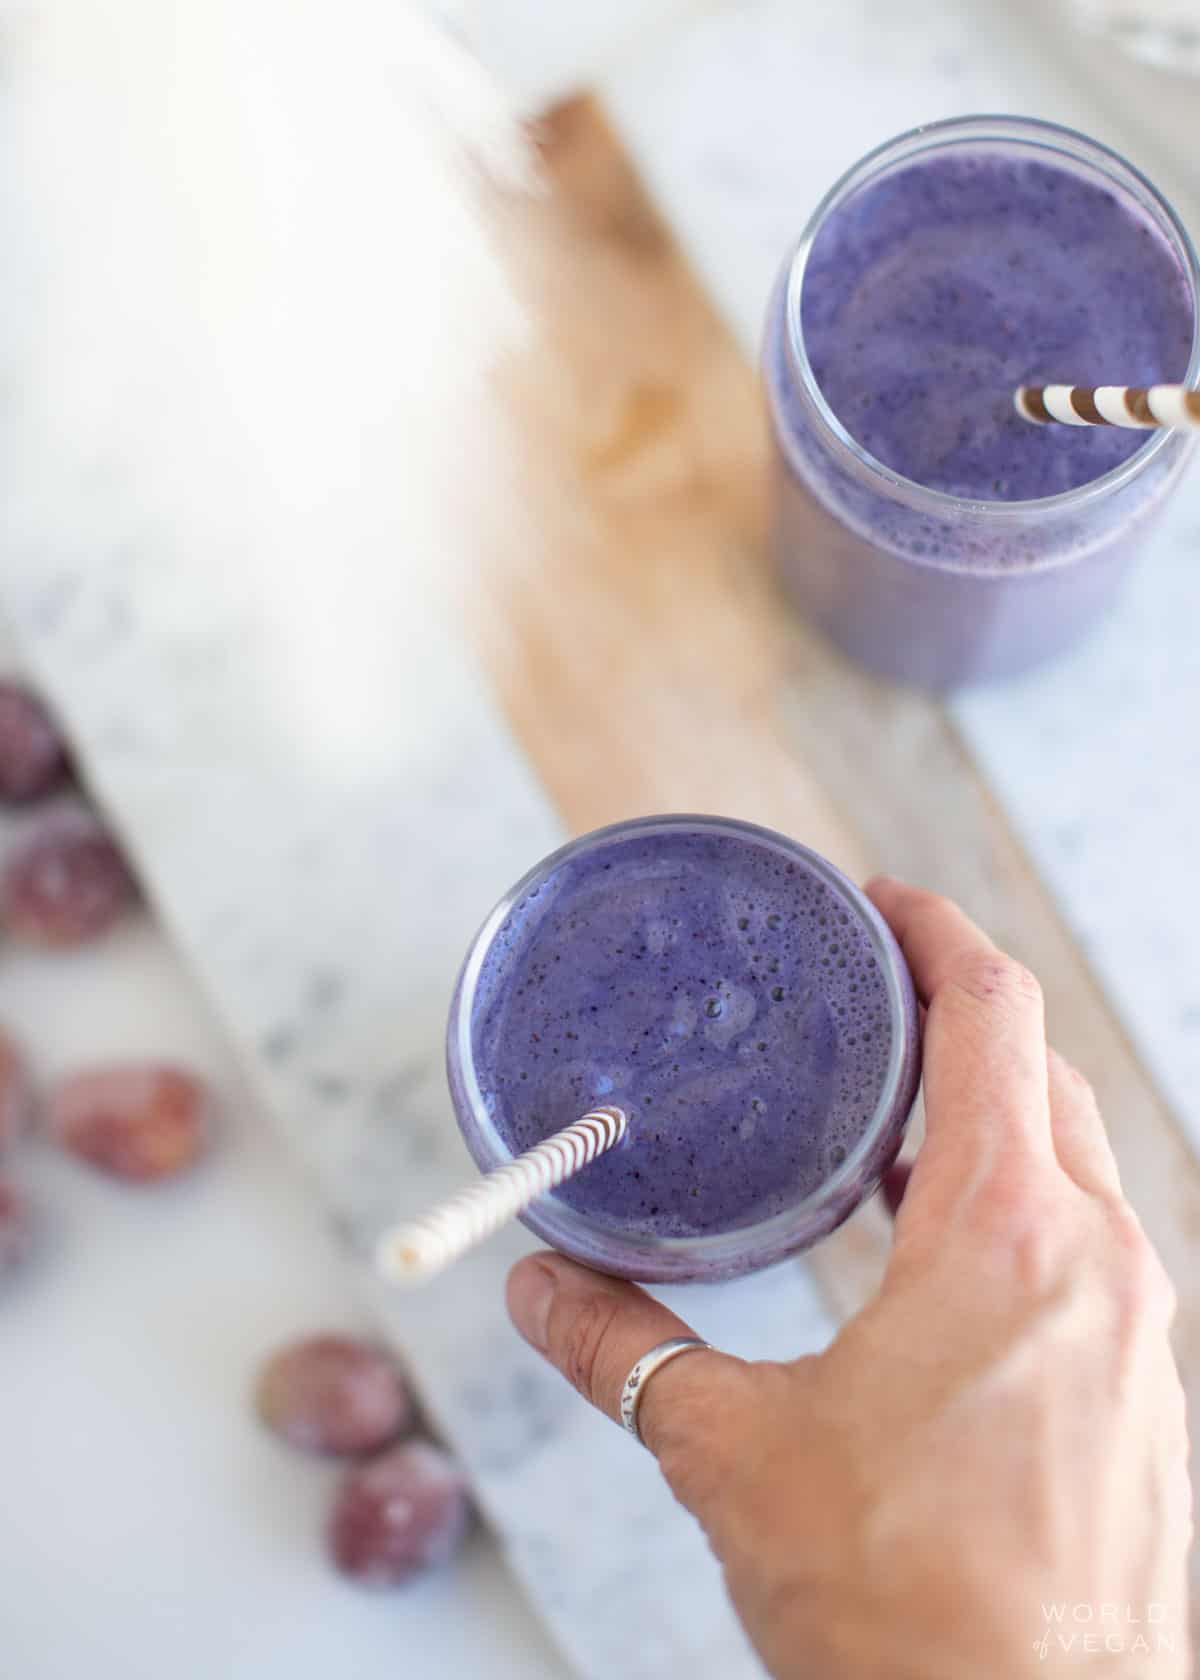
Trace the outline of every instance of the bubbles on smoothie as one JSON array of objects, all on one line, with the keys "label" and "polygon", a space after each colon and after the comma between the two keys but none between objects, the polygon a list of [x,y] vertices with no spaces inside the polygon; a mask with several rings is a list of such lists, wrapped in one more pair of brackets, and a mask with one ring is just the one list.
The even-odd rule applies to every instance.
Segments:
[{"label": "bubbles on smoothie", "polygon": [[550,1133],[570,1123],[597,1102],[605,1100],[624,1100],[633,1080],[633,1068],[618,1047],[599,1048],[592,1057],[560,1060],[536,1073],[533,1082],[523,1086],[512,1129],[519,1148],[526,1148]]},{"label": "bubbles on smoothie", "polygon": [[668,952],[676,940],[676,932],[680,919],[671,920],[664,917],[651,917],[645,923],[643,929],[643,943],[648,954],[659,957]]},{"label": "bubbles on smoothie", "polygon": [[768,1112],[768,1106],[760,1097],[753,1097],[750,1102],[736,1129],[737,1135],[741,1142],[748,1142],[755,1134],[763,1118]]},{"label": "bubbles on smoothie", "polygon": [[718,1051],[727,1049],[753,1023],[758,1011],[758,1003],[753,988],[722,979],[705,999],[703,1007],[705,1040]]},{"label": "bubbles on smoothie", "polygon": [[494,1097],[494,1123],[514,1148],[527,1147],[601,1100],[619,1101],[631,1115],[625,1142],[554,1195],[621,1227],[678,1236],[736,1228],[791,1206],[832,1170],[829,1151],[853,1149],[878,1099],[888,1061],[890,1006],[870,939],[831,887],[770,847],[694,833],[673,838],[663,859],[661,841],[638,837],[605,848],[604,862],[582,859],[577,879],[565,870],[553,893],[523,907],[519,928],[508,921],[488,960],[496,963],[473,1032],[481,1087]]},{"label": "bubbles on smoothie", "polygon": [[675,1047],[689,1039],[695,1034],[700,1018],[699,1008],[694,998],[681,994],[676,996],[673,1003],[671,1016],[667,1029],[667,1037],[671,1045]]}]

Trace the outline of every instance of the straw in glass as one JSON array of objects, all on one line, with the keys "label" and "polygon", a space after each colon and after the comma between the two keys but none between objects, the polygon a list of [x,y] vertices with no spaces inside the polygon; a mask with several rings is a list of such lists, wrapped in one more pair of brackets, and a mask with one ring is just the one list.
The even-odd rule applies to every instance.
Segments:
[{"label": "straw in glass", "polygon": [[1200,429],[1200,392],[1176,385],[1158,385],[1147,388],[1114,386],[1086,387],[1048,385],[1039,387],[1023,386],[1016,391],[1013,404],[1024,419],[1039,423],[1058,423],[1077,426],[1112,426],[1136,429],[1163,428]]},{"label": "straw in glass", "polygon": [[437,1274],[522,1212],[533,1200],[565,1181],[622,1140],[627,1127],[627,1115],[619,1107],[603,1107],[594,1110],[458,1193],[419,1219],[386,1231],[376,1247],[377,1268],[392,1281],[418,1283]]}]

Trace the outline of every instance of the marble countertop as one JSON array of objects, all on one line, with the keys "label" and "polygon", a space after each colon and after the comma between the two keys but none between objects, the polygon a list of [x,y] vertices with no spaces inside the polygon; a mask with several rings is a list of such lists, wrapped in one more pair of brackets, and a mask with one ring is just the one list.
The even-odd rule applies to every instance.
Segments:
[{"label": "marble countertop", "polygon": [[[372,602],[339,601],[330,635],[368,648],[379,751],[345,755],[320,706],[303,707],[237,546],[227,506],[191,554],[135,502],[111,458],[65,459],[59,495],[23,499],[1,591],[29,658],[70,721],[96,787],[128,838],[202,997],[158,933],[142,924],[62,970],[11,955],[0,968],[0,1012],[27,1029],[43,1068],[116,1047],[177,1049],[209,1068],[229,1097],[228,1147],[197,1182],[142,1210],[50,1159],[32,1166],[33,1186],[61,1210],[61,1242],[5,1312],[18,1380],[0,1391],[0,1422],[29,1445],[7,1483],[1,1573],[16,1588],[4,1638],[24,1680],[92,1673],[192,1678],[393,1672],[565,1675],[671,1679],[708,1662],[726,1680],[753,1673],[699,1537],[672,1507],[631,1445],[581,1407],[510,1335],[499,1303],[498,1272],[524,1240],[515,1232],[422,1303],[372,1302],[391,1334],[418,1354],[432,1410],[465,1455],[508,1558],[558,1644],[552,1647],[482,1538],[455,1572],[398,1600],[364,1600],[326,1574],[312,1537],[327,1479],[263,1442],[244,1412],[245,1381],[264,1345],[323,1317],[354,1323],[365,1310],[360,1269],[336,1248],[294,1165],[316,1177],[340,1234],[362,1248],[382,1221],[457,1179],[465,1160],[448,1118],[438,1065],[443,1003],[464,941],[494,896],[560,836],[556,819],[450,630],[419,602],[381,653]],[[910,123],[971,108],[1035,110],[1089,128],[1129,149],[1191,212],[1199,188],[1031,36],[1003,0],[700,3],[613,8],[619,31],[599,27],[599,3],[570,7],[589,27],[538,35],[541,8],[513,0],[496,10],[481,48],[536,93],[595,78],[653,189],[749,350],[774,265],[820,190],[865,147]],[[954,716],[1162,1085],[1200,1141],[1196,914],[1186,895],[1197,799],[1200,478],[1192,476],[1117,622],[1079,655],[1015,688],[956,701]],[[817,1347],[832,1325],[799,1267],[711,1297],[700,1330],[746,1354]],[[64,1484],[77,1576],[91,1579],[80,1615],[60,1615]],[[133,1472],[153,1456],[154,1486],[120,1498]],[[56,1372],[55,1403],[42,1405],[36,1373]],[[268,1110],[294,1161],[258,1125]],[[440,5],[469,36],[468,5]],[[232,811],[240,844],[234,867],[225,840]],[[161,1545],[167,1509],[179,1547]]]},{"label": "marble countertop", "polygon": [[[313,138],[307,116],[333,77],[355,92],[343,134],[362,196],[384,185],[377,136],[405,120],[395,76],[428,70],[448,98],[461,90],[461,70],[404,30],[403,16],[361,0],[332,39],[311,7],[278,39],[269,8],[184,8],[197,48],[182,71],[174,43],[117,6],[96,38],[61,34],[19,72],[8,178],[65,146],[75,166],[9,201],[12,250],[28,311],[9,326],[0,533],[7,552],[0,590],[24,659],[63,719],[86,773],[279,1133],[318,1183],[336,1229],[365,1258],[385,1221],[417,1213],[472,1171],[451,1115],[441,1062],[446,1007],[461,954],[487,909],[563,832],[467,646],[446,577],[477,554],[475,527],[455,522],[462,497],[419,450],[439,425],[462,441],[466,396],[477,449],[503,449],[503,426],[476,391],[418,384],[422,430],[396,429],[396,395],[354,375],[361,364],[330,329],[330,299],[371,278],[362,314],[378,334],[391,331],[393,298],[445,284],[438,254],[403,244],[355,198],[326,131]],[[634,1442],[585,1407],[512,1332],[501,1298],[504,1268],[530,1240],[515,1227],[421,1292],[375,1294],[380,1324],[411,1359],[428,1412],[465,1463],[479,1505],[557,1644],[581,1675],[653,1680],[707,1660],[728,1680],[758,1672],[704,1541]],[[702,1334],[751,1356],[817,1348],[833,1328],[805,1270],[791,1265],[707,1295],[692,1308]],[[97,245],[78,198],[83,168],[128,185]],[[258,170],[211,148],[212,77]],[[453,332],[484,326],[461,309],[429,314],[447,367],[462,361]],[[262,140],[260,65],[269,61],[283,155]],[[445,140],[423,156],[451,199],[459,152]],[[214,356],[197,356],[220,285],[227,287]],[[487,265],[477,229],[454,227],[457,257]],[[199,313],[193,288],[197,240],[211,257]],[[417,55],[395,61],[377,50],[396,30]],[[290,236],[246,246],[243,226],[286,229]],[[305,176],[305,216],[290,220],[297,172]],[[274,299],[288,295],[287,334],[280,341]],[[197,78],[172,99],[168,68]],[[146,247],[147,216],[160,217],[165,236]],[[313,403],[310,380],[340,399]]]},{"label": "marble countertop", "polygon": [[494,1676],[496,1680],[565,1680],[566,1672],[487,1532],[478,1530],[453,1568],[414,1584],[400,1596],[374,1595],[341,1580],[323,1558],[322,1525],[338,1472],[282,1448],[257,1425],[249,1396],[263,1354],[289,1337],[327,1326],[372,1333],[360,1280],[293,1160],[282,1152],[213,1015],[164,934],[142,913],[85,951],[43,954],[7,943],[0,957],[0,1019],[21,1038],[39,1080],[119,1055],[176,1057],[208,1076],[220,1098],[219,1148],[193,1179],[142,1193],[108,1183],[45,1148],[24,1148],[7,1164],[39,1211],[42,1232],[36,1258],[3,1292],[0,1409],[5,1521],[0,1527],[4,1675],[23,1680],[159,1680],[167,1673],[184,1680],[319,1680],[351,1672],[357,1680],[393,1680],[397,1672]]}]

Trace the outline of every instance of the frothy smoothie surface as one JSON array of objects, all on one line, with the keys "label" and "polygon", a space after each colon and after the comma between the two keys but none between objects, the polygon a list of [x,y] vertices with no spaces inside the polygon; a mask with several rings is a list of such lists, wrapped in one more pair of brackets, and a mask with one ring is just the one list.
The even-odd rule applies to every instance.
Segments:
[{"label": "frothy smoothie surface", "polygon": [[1026,500],[1065,491],[1102,475],[1145,444],[1145,433],[1106,428],[1036,427],[1012,410],[1012,393],[1019,384],[1149,384],[1182,380],[1186,372],[1194,327],[1188,279],[1167,241],[1128,197],[1074,171],[1012,151],[984,147],[928,155],[858,190],[824,221],[808,258],[801,297],[803,332],[815,378],[836,416],[867,451],[893,470],[936,490],[981,500]]},{"label": "frothy smoothie surface", "polygon": [[554,1194],[575,1208],[630,1232],[666,1236],[706,1235],[742,1227],[789,1208],[835,1172],[867,1128],[886,1083],[891,1037],[888,989],[869,932],[835,885],[778,841],[681,826],[623,834],[569,858],[515,904],[488,952],[477,989],[472,1029],[474,1064],[485,1104],[510,1150],[523,1151],[603,1100],[624,1106],[631,1122],[624,1142]]}]

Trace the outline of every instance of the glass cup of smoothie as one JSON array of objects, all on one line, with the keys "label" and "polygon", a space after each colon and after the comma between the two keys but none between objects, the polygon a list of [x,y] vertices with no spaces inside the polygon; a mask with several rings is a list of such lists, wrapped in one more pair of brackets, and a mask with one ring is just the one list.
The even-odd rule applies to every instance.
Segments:
[{"label": "glass cup of smoothie", "polygon": [[820,203],[780,276],[768,310],[763,361],[774,445],[774,540],[782,579],[797,604],[843,651],[879,674],[936,690],[1015,674],[1069,647],[1107,612],[1150,524],[1184,469],[1190,443],[1183,433],[1032,424],[1016,414],[1012,395],[1020,384],[1200,385],[1200,273],[1189,237],[1171,207],[1140,173],[1109,149],[1058,125],[1006,117],[975,117],[932,124],[884,145],[850,170]]},{"label": "glass cup of smoothie", "polygon": [[452,1096],[466,1145],[482,1171],[501,1165],[601,1103],[620,1105],[629,1117],[624,1140],[528,1209],[523,1220],[542,1240],[596,1269],[645,1281],[721,1280],[762,1268],[807,1247],[838,1225],[872,1192],[900,1145],[919,1081],[919,1014],[907,966],[889,929],[864,895],[827,860],[780,834],[730,818],[671,815],[623,822],[573,841],[531,869],[489,916],[466,958],[450,1012],[447,1061]]}]

